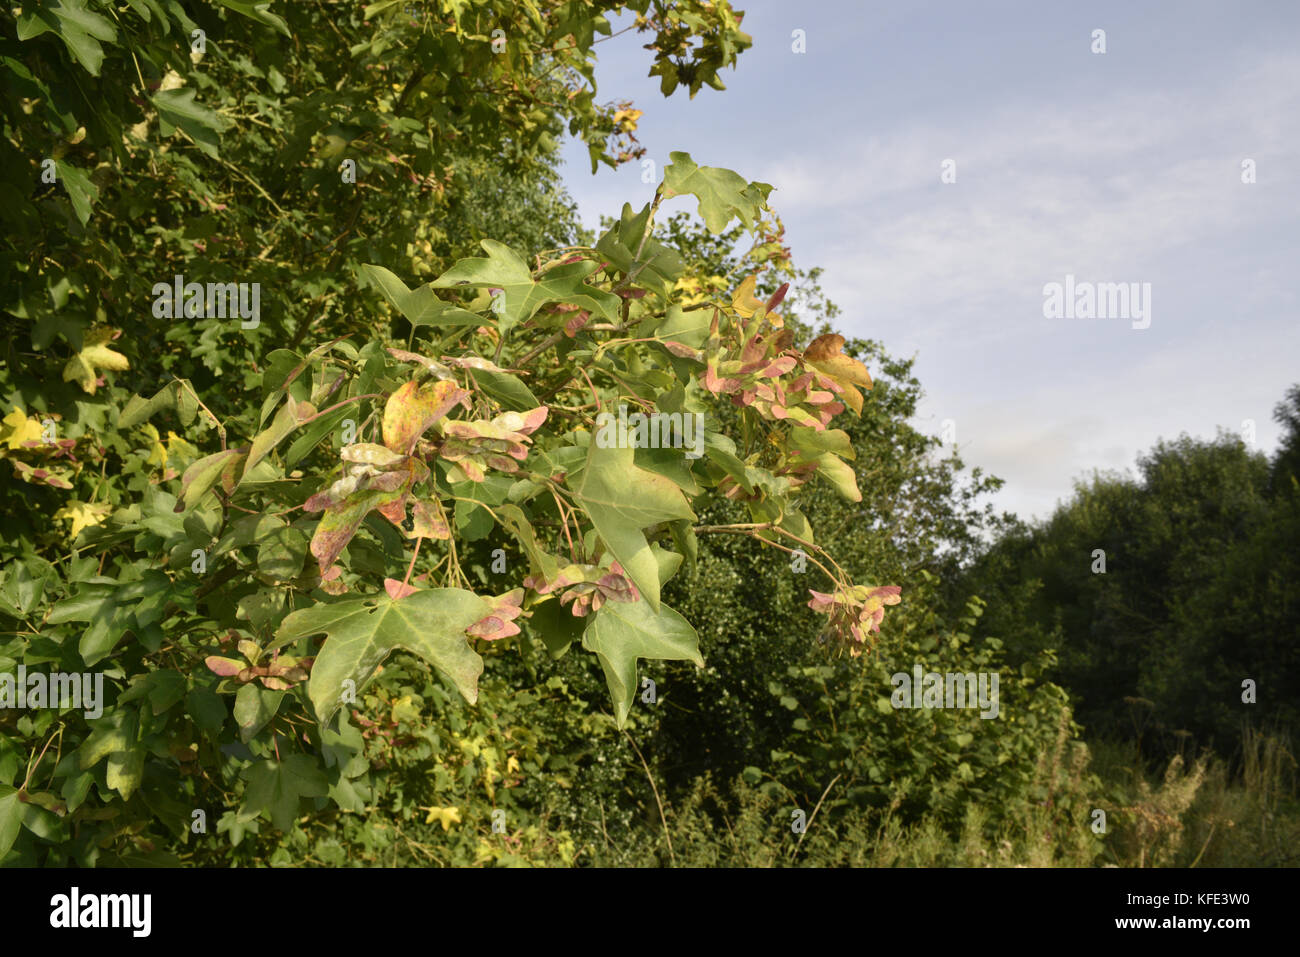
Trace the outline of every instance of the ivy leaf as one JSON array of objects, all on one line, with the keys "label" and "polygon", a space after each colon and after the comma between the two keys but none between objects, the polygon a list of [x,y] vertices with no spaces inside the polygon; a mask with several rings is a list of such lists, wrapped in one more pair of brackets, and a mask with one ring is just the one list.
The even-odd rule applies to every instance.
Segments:
[{"label": "ivy leaf", "polygon": [[591,519],[598,533],[654,612],[658,613],[660,591],[657,561],[642,532],[647,526],[679,519],[694,519],[695,515],[682,492],[669,478],[635,466],[635,452],[624,433],[616,442],[606,443],[594,439],[590,445],[586,465],[570,484],[577,499]]},{"label": "ivy leaf", "polygon": [[81,350],[66,363],[63,373],[63,381],[75,381],[88,393],[93,395],[98,387],[99,369],[123,371],[129,368],[129,362],[125,356],[109,348],[107,344],[113,340],[119,333],[115,330],[105,327],[98,327],[87,334]]},{"label": "ivy leaf", "polygon": [[376,265],[365,264],[360,266],[361,272],[414,327],[431,326],[437,327],[475,325],[483,324],[485,320],[476,314],[440,299],[428,284],[422,284],[411,291],[402,280],[386,268]]},{"label": "ivy leaf", "polygon": [[614,707],[617,727],[624,728],[637,687],[637,659],[688,660],[700,667],[704,664],[698,645],[698,635],[686,619],[672,609],[664,606],[654,611],[644,600],[633,603],[609,602],[601,607],[583,634],[583,647],[598,656],[606,677]]},{"label": "ivy leaf", "polygon": [[286,642],[321,632],[328,636],[313,664],[308,693],[321,724],[326,725],[342,705],[345,691],[358,693],[392,651],[401,649],[414,653],[446,675],[470,703],[477,701],[477,680],[483,669],[482,659],[470,647],[464,631],[489,614],[491,604],[473,593],[462,589],[444,588],[419,591],[396,601],[386,595],[318,605],[290,613],[277,632],[277,641]]},{"label": "ivy leaf", "polygon": [[699,200],[699,213],[709,231],[715,234],[723,233],[732,218],[737,216],[748,228],[756,222],[772,188],[769,184],[754,182],[749,184],[738,173],[720,168],[696,166],[688,153],[677,151],[670,153],[671,164],[664,169],[664,194],[666,198],[685,193],[693,193]]},{"label": "ivy leaf", "polygon": [[550,302],[572,303],[599,313],[611,322],[616,320],[620,299],[614,295],[586,284],[581,280],[599,269],[599,263],[589,260],[558,266],[547,271],[542,280],[535,282],[525,261],[510,246],[486,238],[480,243],[488,254],[487,258],[461,259],[429,285],[438,289],[463,285],[502,289],[504,304],[499,314],[501,334],[505,334],[515,325],[532,317],[541,306]]}]

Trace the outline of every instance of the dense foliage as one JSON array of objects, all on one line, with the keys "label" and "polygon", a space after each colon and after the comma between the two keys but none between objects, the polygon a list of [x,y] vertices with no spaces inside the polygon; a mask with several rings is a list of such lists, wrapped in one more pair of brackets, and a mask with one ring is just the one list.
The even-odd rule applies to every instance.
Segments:
[{"label": "dense foliage", "polygon": [[1080,719],[1097,733],[1143,738],[1151,749],[1170,752],[1208,745],[1227,755],[1238,745],[1243,725],[1295,734],[1300,730],[1300,601],[1300,493],[1296,481],[1295,450],[1300,443],[1300,387],[1293,387],[1275,413],[1284,430],[1282,445],[1271,461],[1234,434],[1222,433],[1214,440],[1181,439],[1162,442],[1140,459],[1138,476],[1099,475],[1077,485],[1074,497],[1043,524],[1010,528],[962,580],[992,602],[989,621],[1015,656],[1031,656],[1048,647],[1062,651],[1058,679],[1076,695]]},{"label": "dense foliage", "polygon": [[[0,364],[0,676],[52,673],[103,679],[95,707],[0,698],[0,859],[5,865],[248,864],[1096,863],[1106,854],[1170,862],[1180,846],[1165,822],[1187,808],[1206,766],[1122,792],[1090,772],[1069,695],[1098,726],[1117,715],[1117,689],[1147,696],[1184,726],[1218,734],[1236,714],[1215,698],[1222,675],[1262,675],[1261,694],[1291,693],[1297,429],[1271,467],[1231,442],[1162,446],[1136,482],[1100,481],[1042,529],[1007,525],[983,501],[999,484],[911,426],[922,386],[880,341],[843,340],[814,270],[797,269],[766,185],[673,153],[651,202],[584,231],[554,169],[559,136],[580,137],[594,166],[642,159],[631,102],[597,103],[592,65],[613,20],[642,35],[663,94],[713,87],[750,43],[729,3],[459,0],[361,5],[58,0],[0,12],[0,70],[5,78],[0,258],[7,279]],[[916,668],[1000,677],[997,721],[963,708],[897,708],[891,680]],[[1111,577],[1081,577],[1075,551],[1109,548]],[[1224,550],[1222,570],[1188,540],[1200,535]],[[1273,782],[1285,751],[1252,750]],[[1109,837],[1089,827],[1099,805],[1117,822]],[[1300,391],[1278,415],[1300,423]],[[1259,854],[1286,840],[1263,827]]]}]

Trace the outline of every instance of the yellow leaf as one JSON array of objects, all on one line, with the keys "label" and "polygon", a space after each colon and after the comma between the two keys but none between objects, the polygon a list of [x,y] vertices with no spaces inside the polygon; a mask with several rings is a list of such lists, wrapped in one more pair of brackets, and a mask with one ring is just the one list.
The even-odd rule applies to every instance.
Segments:
[{"label": "yellow leaf", "polygon": [[162,443],[157,429],[151,424],[145,423],[142,428],[149,440],[150,454],[146,462],[147,465],[156,465],[160,467],[165,467],[168,456],[168,450]]},{"label": "yellow leaf", "polygon": [[101,326],[90,330],[85,337],[82,350],[68,361],[63,372],[63,381],[75,381],[87,392],[93,395],[96,390],[100,369],[123,371],[129,368],[129,362],[125,356],[109,348],[107,344],[115,338],[118,332],[110,328]]},{"label": "yellow leaf", "polygon": [[872,381],[868,371],[862,363],[841,351],[845,341],[843,336],[836,334],[826,334],[815,339],[804,353],[804,361],[841,387],[840,398],[860,416],[863,400],[857,386],[872,389]]},{"label": "yellow leaf", "polygon": [[428,811],[425,823],[430,824],[437,820],[442,824],[443,830],[447,831],[452,823],[461,824],[460,810],[456,806],[444,807],[424,807],[420,808]]},{"label": "yellow leaf", "polygon": [[177,456],[187,459],[193,459],[199,457],[197,448],[174,432],[169,430],[166,445],[169,456]]},{"label": "yellow leaf", "polygon": [[757,277],[757,273],[746,278],[737,289],[732,300],[734,310],[742,317],[748,318],[757,311],[763,308],[764,304],[755,298],[754,293]]},{"label": "yellow leaf", "polygon": [[6,444],[9,449],[21,449],[25,441],[43,441],[43,431],[38,420],[34,418],[28,418],[22,410],[16,408],[2,419],[4,428],[0,432],[0,441]]},{"label": "yellow leaf", "polygon": [[513,773],[521,770],[520,764],[514,756],[510,756],[507,761],[506,769],[507,773]]},{"label": "yellow leaf", "polygon": [[72,523],[71,539],[75,539],[84,528],[101,524],[111,511],[111,506],[105,503],[93,504],[74,501],[68,503],[55,514],[55,519],[69,519]]},{"label": "yellow leaf", "polygon": [[637,127],[637,122],[642,115],[642,111],[634,109],[620,109],[613,114],[613,121],[616,127],[622,132],[629,133],[635,131]]}]

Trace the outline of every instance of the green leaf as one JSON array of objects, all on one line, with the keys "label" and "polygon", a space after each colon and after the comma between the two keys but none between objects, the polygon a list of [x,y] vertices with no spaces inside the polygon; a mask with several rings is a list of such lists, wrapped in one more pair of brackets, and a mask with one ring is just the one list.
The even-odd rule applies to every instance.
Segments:
[{"label": "green leaf", "polygon": [[[117,426],[120,429],[128,429],[146,421],[158,412],[164,409],[176,407],[180,382],[174,381],[161,389],[148,400],[133,394],[119,414]],[[194,417],[191,413],[190,420]]]},{"label": "green leaf", "polygon": [[718,168],[697,166],[686,152],[670,152],[671,163],[664,171],[664,197],[687,193],[693,193],[699,200],[698,212],[711,233],[718,234],[723,232],[732,218],[737,217],[748,227],[756,222],[772,188],[768,183],[748,183],[734,171]]},{"label": "green leaf", "polygon": [[495,511],[500,522],[518,539],[529,559],[531,569],[548,581],[555,578],[558,571],[556,561],[538,542],[533,527],[519,507],[512,504],[497,505]]},{"label": "green leaf", "polygon": [[[646,238],[643,247],[642,243],[650,213],[650,204],[646,205],[640,213],[634,214],[630,205],[625,203],[619,222],[613,225],[599,240],[595,248],[604,255],[613,266],[625,275],[636,273],[636,282],[653,290],[666,300],[672,287],[685,270],[685,263],[679,253],[651,238]],[[635,256],[638,246],[642,246],[640,257]]]},{"label": "green leaf", "polygon": [[547,271],[542,280],[534,282],[526,262],[511,248],[488,238],[480,241],[489,257],[460,260],[430,285],[438,289],[463,285],[501,289],[504,300],[499,316],[501,333],[505,334],[515,325],[532,317],[541,306],[550,302],[567,302],[600,314],[609,321],[616,321],[620,301],[617,296],[586,284],[581,280],[599,269],[599,263],[589,260],[558,266]]},{"label": "green leaf", "polygon": [[240,730],[241,739],[245,742],[250,741],[275,715],[286,692],[263,688],[253,683],[242,685],[237,693],[233,713]]},{"label": "green leaf", "polygon": [[524,382],[514,375],[509,373],[478,369],[470,371],[471,377],[483,392],[496,401],[505,409],[522,412],[530,411],[542,404],[534,395]]},{"label": "green leaf", "polygon": [[118,709],[105,714],[101,719],[95,722],[94,729],[82,744],[79,750],[80,769],[86,770],[92,767],[105,757],[115,753],[130,750],[136,742],[137,722],[136,711],[128,709]]},{"label": "green leaf", "polygon": [[605,674],[614,705],[616,725],[621,728],[625,725],[637,687],[636,659],[688,660],[703,668],[703,660],[698,647],[698,636],[690,624],[677,612],[665,606],[653,611],[646,601],[628,603],[611,601],[604,604],[583,633],[583,647],[598,656]]},{"label": "green leaf", "polygon": [[542,640],[553,659],[559,659],[567,652],[572,642],[579,639],[587,622],[583,619],[575,616],[557,599],[553,598],[535,605],[527,622],[531,630]]},{"label": "green leaf", "polygon": [[484,662],[470,647],[464,631],[490,613],[491,605],[468,590],[445,588],[420,591],[396,601],[384,595],[320,605],[290,613],[277,632],[277,641],[286,642],[321,632],[328,636],[316,658],[309,683],[309,695],[321,724],[327,724],[343,703],[345,691],[357,695],[389,654],[398,649],[415,653],[448,677],[471,704],[477,700],[477,683]]},{"label": "green leaf", "polygon": [[224,724],[229,714],[226,704],[220,696],[207,687],[196,687],[189,692],[186,701],[186,709],[197,727],[203,730],[215,730]]},{"label": "green leaf", "polygon": [[109,788],[117,790],[124,800],[129,800],[142,781],[145,751],[138,747],[127,751],[115,752],[109,756],[106,773],[106,782]]},{"label": "green leaf", "polygon": [[58,179],[62,181],[67,192],[75,214],[83,226],[88,222],[93,202],[99,198],[99,190],[84,171],[77,167],[56,159],[55,164]]},{"label": "green leaf", "polygon": [[302,570],[308,547],[308,540],[305,534],[297,528],[285,526],[278,529],[270,536],[262,541],[258,550],[257,565],[260,572],[280,582],[297,577]]},{"label": "green leaf", "polygon": [[19,799],[19,792],[7,784],[0,784],[0,862],[8,854],[20,832],[26,807]]},{"label": "green leaf", "polygon": [[269,427],[255,435],[248,457],[241,474],[241,481],[285,438],[307,420],[316,414],[317,410],[309,401],[298,402],[289,394],[285,403],[276,414]]},{"label": "green leaf", "polygon": [[789,437],[790,444],[801,451],[805,460],[816,463],[818,473],[829,482],[847,500],[855,502],[862,501],[862,496],[857,486],[855,471],[838,456],[850,459],[856,458],[849,437],[843,430],[831,429],[820,431],[796,426],[791,431]]},{"label": "green leaf", "polygon": [[305,457],[325,438],[333,432],[348,417],[357,418],[356,407],[344,406],[316,420],[306,427],[281,456],[286,468],[291,468]]},{"label": "green leaf", "polygon": [[379,265],[362,264],[360,268],[361,274],[384,295],[387,300],[416,328],[424,326],[449,327],[484,324],[487,320],[469,311],[442,300],[438,297],[429,284],[420,285],[413,290],[407,288],[404,282],[389,270]]},{"label": "green leaf", "polygon": [[22,10],[18,16],[18,40],[26,40],[47,32],[53,32],[57,34],[77,61],[92,75],[99,76],[104,53],[99,41],[112,42],[116,40],[116,30],[109,20],[84,8],[86,0],[62,0],[51,5]]},{"label": "green leaf", "polygon": [[248,451],[245,447],[240,449],[229,449],[197,460],[188,467],[182,477],[182,493],[177,505],[178,510],[186,510],[192,507],[222,476],[227,469],[232,469]]},{"label": "green leaf", "polygon": [[217,0],[223,5],[249,18],[270,26],[287,37],[291,35],[286,23],[282,18],[269,12],[270,2],[251,2],[251,0]]},{"label": "green leaf", "polygon": [[311,757],[300,754],[292,754],[279,761],[264,760],[250,766],[243,774],[247,784],[239,817],[246,821],[267,810],[275,827],[284,832],[292,828],[301,797],[324,797],[328,792],[328,781],[324,772]]},{"label": "green leaf", "polygon": [[678,305],[671,305],[662,319],[651,318],[642,323],[638,330],[638,336],[645,338],[652,337],[662,342],[673,341],[698,349],[704,346],[710,334],[711,311],[704,308],[685,310]]},{"label": "green leaf", "polygon": [[587,512],[600,536],[655,613],[660,610],[659,565],[642,532],[647,526],[679,519],[694,519],[695,515],[682,492],[670,479],[638,467],[634,463],[635,452],[625,434],[610,447],[594,438],[589,448],[586,465],[576,477],[570,477],[570,485],[578,501]]},{"label": "green leaf", "polygon": [[218,134],[224,126],[221,117],[213,110],[195,101],[195,90],[186,87],[158,92],[150,98],[159,112],[161,136],[169,137],[179,128],[189,135],[199,149],[214,158],[218,157]]}]

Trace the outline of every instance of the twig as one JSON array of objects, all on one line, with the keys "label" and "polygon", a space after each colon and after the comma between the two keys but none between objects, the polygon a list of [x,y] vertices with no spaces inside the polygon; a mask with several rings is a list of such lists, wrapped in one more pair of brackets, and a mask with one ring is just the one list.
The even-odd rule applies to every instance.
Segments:
[{"label": "twig", "polygon": [[791,857],[791,864],[796,859],[802,842],[811,826],[825,798],[835,784],[843,774],[837,774],[826,787],[813,810],[797,843]]},{"label": "twig", "polygon": [[672,865],[676,866],[675,854],[661,799],[651,771],[641,752],[628,732],[624,730],[624,734],[639,758],[647,774],[658,809],[668,848]]}]

